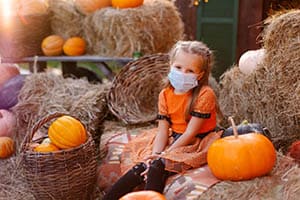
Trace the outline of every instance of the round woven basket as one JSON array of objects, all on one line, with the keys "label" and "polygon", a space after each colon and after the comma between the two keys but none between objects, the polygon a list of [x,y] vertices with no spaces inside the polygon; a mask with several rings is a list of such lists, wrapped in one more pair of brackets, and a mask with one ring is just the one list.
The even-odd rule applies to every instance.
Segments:
[{"label": "round woven basket", "polygon": [[154,55],[149,55],[130,62],[122,68],[113,81],[110,91],[107,94],[107,101],[109,109],[114,115],[127,124],[134,124],[143,123],[155,120],[158,110],[157,105],[158,95],[164,85],[164,78],[166,77],[169,70],[169,59],[167,54],[152,54]]},{"label": "round woven basket", "polygon": [[64,199],[72,200],[76,199],[80,200],[85,199],[90,199],[91,195],[93,195],[93,191],[96,179],[96,161],[95,144],[89,132],[88,134],[88,138],[85,143],[75,148],[46,153],[36,152],[32,151],[29,146],[35,133],[47,123],[56,118],[65,115],[62,113],[52,113],[36,123],[31,130],[25,137],[21,145],[21,150],[20,150],[22,165],[24,176],[36,199],[53,199],[57,200]]},{"label": "round woven basket", "polygon": [[50,20],[49,11],[48,13],[42,14],[19,16],[20,15],[11,16],[9,20],[9,27],[7,24],[8,20],[0,20],[0,57],[9,58],[13,59],[14,58],[19,58],[29,56],[40,55],[42,54],[41,47],[41,43],[43,39],[51,33]]}]

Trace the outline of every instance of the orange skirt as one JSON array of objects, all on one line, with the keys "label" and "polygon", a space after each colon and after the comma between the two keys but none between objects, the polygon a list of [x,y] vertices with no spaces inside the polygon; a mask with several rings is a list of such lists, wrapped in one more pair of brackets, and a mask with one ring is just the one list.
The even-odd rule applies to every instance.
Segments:
[{"label": "orange skirt", "polygon": [[[170,152],[160,155],[163,159],[164,157],[166,166],[165,170],[178,173],[182,173],[189,169],[193,168],[197,168],[207,163],[207,152],[210,145],[217,139],[221,137],[222,131],[212,132],[210,133],[202,139],[196,138],[192,144],[176,148]],[[122,154],[121,161],[121,170],[123,174],[128,170],[132,168],[134,165],[145,161],[144,158],[147,155],[151,155],[154,141],[156,135],[158,131],[158,128],[153,128],[155,129],[146,130],[141,133],[135,138],[127,144],[125,146]],[[175,140],[170,135],[168,144],[172,144]]]}]

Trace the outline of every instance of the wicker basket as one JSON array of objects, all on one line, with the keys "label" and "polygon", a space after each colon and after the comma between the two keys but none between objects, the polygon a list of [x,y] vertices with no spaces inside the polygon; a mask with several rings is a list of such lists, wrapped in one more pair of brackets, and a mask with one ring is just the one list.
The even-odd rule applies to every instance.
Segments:
[{"label": "wicker basket", "polygon": [[96,156],[94,142],[89,132],[87,142],[75,148],[46,153],[35,152],[29,149],[29,145],[32,141],[32,139],[36,132],[40,129],[48,122],[63,115],[62,113],[53,113],[40,120],[25,137],[21,146],[21,151],[20,151],[24,176],[35,197],[40,200],[45,199],[53,199],[58,200],[62,199],[67,200],[76,200],[91,199],[96,179]]},{"label": "wicker basket", "polygon": [[113,81],[112,86],[107,95],[107,100],[109,109],[114,115],[127,124],[135,124],[149,122],[155,120],[158,110],[157,105],[158,95],[164,85],[164,78],[166,77],[169,70],[169,59],[167,54],[152,54],[154,55],[145,56],[137,60],[129,62],[128,64],[124,66],[120,72]]},{"label": "wicker basket", "polygon": [[10,21],[9,28],[6,24],[7,20],[5,19],[0,19],[0,56],[9,59],[20,58],[28,56],[40,55],[42,54],[41,47],[41,43],[43,39],[47,36],[51,34],[50,20],[50,16],[49,12],[44,14],[37,15],[15,16],[11,16]]}]

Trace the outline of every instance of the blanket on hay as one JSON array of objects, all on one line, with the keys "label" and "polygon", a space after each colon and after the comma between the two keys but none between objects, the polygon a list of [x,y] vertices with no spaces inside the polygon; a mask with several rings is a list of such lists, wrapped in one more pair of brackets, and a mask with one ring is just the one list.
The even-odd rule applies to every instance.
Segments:
[{"label": "blanket on hay", "polygon": [[[199,168],[190,170],[182,174],[177,174],[172,176],[168,178],[164,191],[164,194],[168,200],[181,200],[196,199],[204,192],[209,188],[220,181],[215,177],[213,175],[207,165],[205,165]],[[107,152],[106,157],[102,161],[98,168],[98,176],[97,181],[99,188],[103,191],[107,190],[118,180],[121,175],[121,169],[120,164],[121,156],[124,146],[137,135],[134,134],[124,133],[118,133],[111,137],[106,144]]]}]

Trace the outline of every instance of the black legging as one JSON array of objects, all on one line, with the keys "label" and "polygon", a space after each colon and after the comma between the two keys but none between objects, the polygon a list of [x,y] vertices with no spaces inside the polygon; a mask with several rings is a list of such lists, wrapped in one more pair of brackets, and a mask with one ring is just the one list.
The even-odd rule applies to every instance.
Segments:
[{"label": "black legging", "polygon": [[[103,198],[103,200],[117,200],[124,195],[130,192],[132,192],[135,187],[145,182],[141,174],[142,172],[146,170],[146,166],[147,167],[145,163],[141,163],[137,165],[136,165],[131,169],[116,182],[107,193]],[[159,158],[152,161],[150,165],[149,170],[147,174],[147,179],[144,190],[153,190],[162,193],[164,189],[166,180],[171,174],[171,173],[165,170],[165,165],[163,159]]]}]

